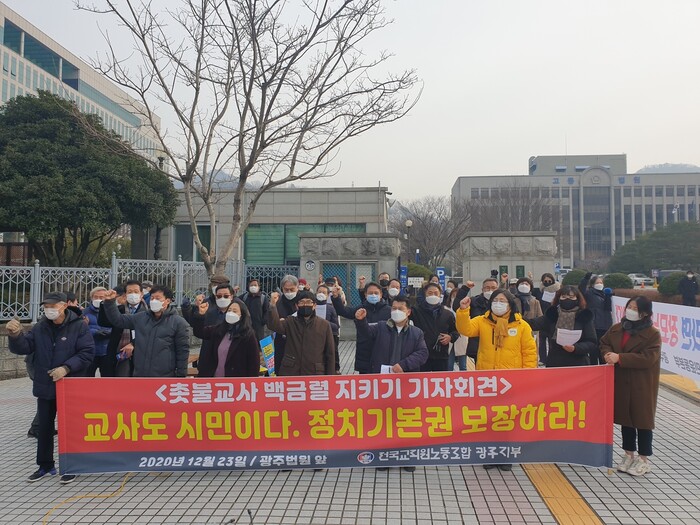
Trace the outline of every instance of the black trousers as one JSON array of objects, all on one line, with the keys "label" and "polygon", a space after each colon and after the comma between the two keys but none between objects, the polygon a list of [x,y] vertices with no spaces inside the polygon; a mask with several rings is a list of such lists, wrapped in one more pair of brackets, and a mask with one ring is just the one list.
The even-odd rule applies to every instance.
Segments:
[{"label": "black trousers", "polygon": [[621,426],[621,430],[623,443],[622,448],[626,451],[633,452],[638,450],[639,455],[646,456],[652,456],[652,449],[653,431],[645,429],[638,429],[631,427]]},{"label": "black trousers", "polygon": [[429,358],[428,359],[425,364],[421,366],[421,371],[437,372],[444,371],[448,371],[448,358],[443,359]]},{"label": "black trousers", "polygon": [[54,428],[57,410],[56,399],[45,399],[37,398],[37,412],[39,419],[39,424],[37,444],[37,463],[39,467],[45,470],[50,470],[55,467],[54,458]]},{"label": "black trousers", "polygon": [[335,348],[335,364],[336,372],[340,372],[340,367],[339,346],[339,335],[333,335],[333,336]]}]

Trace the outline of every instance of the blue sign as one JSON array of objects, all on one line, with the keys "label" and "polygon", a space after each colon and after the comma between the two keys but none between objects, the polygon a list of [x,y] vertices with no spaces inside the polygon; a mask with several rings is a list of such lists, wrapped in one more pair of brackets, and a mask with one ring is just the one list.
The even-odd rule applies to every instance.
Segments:
[{"label": "blue sign", "polygon": [[403,290],[407,289],[408,285],[408,271],[407,266],[401,266],[400,269],[400,277],[401,287]]},{"label": "blue sign", "polygon": [[559,262],[555,262],[554,265],[555,273],[558,273],[561,268],[561,266]]},{"label": "blue sign", "polygon": [[641,177],[639,176],[634,176],[633,179],[634,184],[640,184],[641,182]]},{"label": "blue sign", "polygon": [[446,272],[444,267],[437,267],[436,270],[436,274],[439,278],[439,282],[443,290],[445,289],[446,285]]},{"label": "blue sign", "polygon": [[625,177],[618,177],[618,183],[622,185],[623,184],[625,184]]},{"label": "blue sign", "polygon": [[567,180],[567,182],[569,185],[573,185],[575,183],[575,179],[573,177],[569,177]]}]

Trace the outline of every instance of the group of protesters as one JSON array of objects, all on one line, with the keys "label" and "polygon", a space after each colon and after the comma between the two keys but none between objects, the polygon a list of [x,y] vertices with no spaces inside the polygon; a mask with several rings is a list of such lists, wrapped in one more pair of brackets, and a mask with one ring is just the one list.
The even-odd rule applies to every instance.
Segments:
[{"label": "group of protesters", "polygon": [[[376,282],[359,277],[359,305],[350,305],[339,278],[320,276],[315,286],[290,274],[283,277],[276,291],[262,291],[259,280],[250,278],[243,293],[223,275],[213,275],[207,291],[183,300],[178,314],[171,289],[149,282],[129,281],[110,290],[100,287],[91,290],[89,304],[82,309],[64,292],[50,292],[43,297],[44,315],[35,326],[26,332],[16,319],[7,324],[10,351],[27,356],[38,412],[29,434],[37,438],[37,470],[27,479],[32,482],[56,473],[53,456],[56,410],[56,381],[68,376],[132,377],[186,377],[191,360],[189,326],[202,343],[196,362],[199,377],[256,377],[264,370],[259,342],[270,332],[274,337],[274,369],[278,376],[332,375],[340,373],[339,351],[340,317],[354,322],[356,334],[354,370],[361,374],[432,372],[465,371],[470,363],[478,370],[490,370],[607,364],[615,366],[615,422],[621,425],[625,455],[617,470],[635,475],[648,473],[658,387],[661,338],[652,324],[652,303],[642,295],[628,300],[622,321],[613,325],[612,294],[600,276],[586,275],[579,286],[561,286],[550,272],[543,274],[537,287],[531,274],[514,280],[495,271],[481,282],[480,294],[471,279],[461,285],[449,279],[443,287],[435,274],[409,297],[407,288],[384,272]],[[575,334],[575,340],[561,341],[561,333]],[[511,465],[485,465],[484,467],[511,470]],[[60,482],[69,484],[76,476],[63,475]]]}]

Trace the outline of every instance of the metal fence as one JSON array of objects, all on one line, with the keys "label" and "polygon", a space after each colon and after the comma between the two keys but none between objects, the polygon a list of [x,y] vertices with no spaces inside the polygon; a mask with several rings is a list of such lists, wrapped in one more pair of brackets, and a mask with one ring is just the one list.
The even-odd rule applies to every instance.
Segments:
[{"label": "metal fence", "polygon": [[[92,289],[99,286],[111,288],[122,282],[133,279],[141,282],[147,280],[170,287],[174,291],[176,304],[180,304],[184,296],[192,297],[208,288],[209,277],[203,263],[184,261],[179,257],[177,261],[118,259],[113,254],[111,268],[85,268],[41,267],[37,261],[33,266],[0,266],[0,321],[6,321],[16,317],[22,320],[36,322],[41,312],[40,302],[43,295],[49,291],[70,291],[75,293],[79,304],[87,305],[89,298],[89,294]],[[225,273],[233,283],[245,288],[246,276],[244,261],[228,261]]]}]

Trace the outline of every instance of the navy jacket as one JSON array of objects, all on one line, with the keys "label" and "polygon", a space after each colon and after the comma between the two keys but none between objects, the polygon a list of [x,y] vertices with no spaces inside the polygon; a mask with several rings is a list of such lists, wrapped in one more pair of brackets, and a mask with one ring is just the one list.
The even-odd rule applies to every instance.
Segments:
[{"label": "navy jacket", "polygon": [[549,351],[547,355],[546,367],[553,367],[581,366],[590,364],[589,356],[598,346],[594,323],[594,315],[590,310],[586,309],[581,310],[576,313],[573,329],[583,331],[580,340],[573,345],[575,349],[571,354],[556,342],[556,326],[559,315],[559,308],[555,306],[550,306],[542,317],[526,321],[531,327],[533,331],[539,331],[541,336],[546,336],[549,340]]},{"label": "navy jacket", "polygon": [[424,338],[423,332],[418,328],[409,324],[404,327],[399,334],[392,320],[369,324],[366,318],[362,320],[355,320],[358,336],[362,334],[365,339],[372,343],[370,373],[380,373],[382,365],[393,365],[398,363],[390,362],[394,343],[396,337],[401,337],[401,348],[399,363],[404,372],[417,372],[428,359],[428,350]]},{"label": "navy jacket", "polygon": [[106,356],[111,334],[111,328],[104,327],[100,326],[98,318],[100,309],[95,309],[93,305],[91,304],[83,310],[83,314],[88,320],[88,327],[95,342],[95,347],[94,352],[95,356]]},{"label": "navy jacket", "polygon": [[44,399],[56,399],[55,383],[48,374],[49,370],[65,365],[71,370],[67,377],[83,376],[86,370],[94,358],[94,340],[86,323],[72,311],[66,309],[66,320],[59,326],[44,317],[27,333],[23,333],[16,337],[8,337],[10,351],[15,354],[24,355],[34,354],[33,396]]},{"label": "navy jacket", "polygon": [[[355,313],[359,308],[363,308],[367,311],[367,315],[366,319],[368,323],[375,323],[389,320],[391,316],[391,307],[384,300],[380,300],[377,304],[371,304],[364,301],[360,307],[348,307],[344,305],[339,297],[332,297],[332,303],[339,316],[349,319],[355,320]],[[357,332],[356,349],[355,370],[362,373],[369,373],[371,368],[371,357],[373,345],[373,341],[363,332],[361,333],[358,327]]]}]

